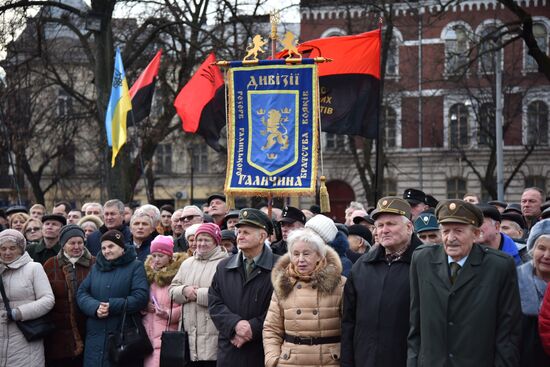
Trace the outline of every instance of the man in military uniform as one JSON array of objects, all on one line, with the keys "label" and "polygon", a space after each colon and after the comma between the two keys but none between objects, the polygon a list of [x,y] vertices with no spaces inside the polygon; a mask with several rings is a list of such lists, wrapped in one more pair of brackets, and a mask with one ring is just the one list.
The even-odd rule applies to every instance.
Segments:
[{"label": "man in military uniform", "polygon": [[282,239],[279,241],[272,244],[271,247],[274,254],[280,255],[284,255],[287,251],[287,239],[290,232],[296,229],[303,228],[306,222],[305,214],[299,209],[291,206],[284,207],[282,212],[282,216],[278,223],[281,229]]},{"label": "man in military uniform", "polygon": [[224,260],[219,263],[208,293],[208,305],[211,318],[219,332],[217,359],[217,366],[224,367],[255,367],[264,365],[264,354],[262,336],[263,323],[272,295],[271,271],[278,257],[274,255],[265,241],[272,232],[272,223],[265,213],[257,209],[245,208],[240,211],[237,227],[237,245],[239,252]]},{"label": "man in military uniform", "polygon": [[425,244],[442,244],[442,239],[437,219],[433,213],[425,212],[420,214],[414,222],[415,231],[420,240]]},{"label": "man in military uniform", "polygon": [[474,205],[460,200],[449,200],[439,203],[435,213],[441,226],[443,245],[423,245],[416,250],[412,257],[411,274],[410,328],[408,342],[408,367],[423,366],[519,366],[519,343],[521,328],[521,310],[515,263],[511,257],[498,250],[476,244],[484,218],[481,210]]},{"label": "man in military uniform", "polygon": [[360,257],[353,266],[344,289],[341,350],[341,367],[359,366],[368,367],[393,366],[405,366],[407,355],[407,336],[409,328],[409,270],[411,257],[414,249],[422,243],[413,233],[413,226],[410,220],[411,207],[404,199],[397,197],[386,197],[379,200],[376,208],[371,215],[374,220],[379,242],[379,246]]}]

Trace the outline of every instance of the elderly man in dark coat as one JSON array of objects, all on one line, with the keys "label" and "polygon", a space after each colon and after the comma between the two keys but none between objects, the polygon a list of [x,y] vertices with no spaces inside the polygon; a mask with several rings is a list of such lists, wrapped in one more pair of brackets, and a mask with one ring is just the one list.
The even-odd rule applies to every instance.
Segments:
[{"label": "elderly man in dark coat", "polygon": [[272,232],[272,222],[262,211],[250,208],[240,210],[239,216],[237,242],[239,252],[219,263],[208,294],[209,311],[212,319],[219,332],[217,359],[217,366],[230,367],[255,367],[264,365],[264,354],[262,338],[263,324],[271,298],[273,289],[271,282],[271,271],[278,257],[274,255],[265,241]]},{"label": "elderly man in dark coat", "polygon": [[412,252],[422,243],[413,233],[413,225],[410,220],[411,207],[404,199],[397,197],[386,197],[379,200],[372,214],[380,245],[361,257],[353,266],[344,290],[341,350],[341,366],[390,367],[405,366],[407,354],[407,336],[409,328],[409,269]]},{"label": "elderly man in dark coat", "polygon": [[411,267],[411,307],[410,311],[411,325],[408,342],[408,357],[407,366],[477,366],[519,366],[519,343],[521,328],[521,310],[515,263],[512,257],[500,251],[474,243],[480,234],[479,228],[484,220],[483,213],[475,205],[459,200],[449,200],[440,203],[436,209],[436,215],[441,226],[443,245],[421,246],[414,252]]}]

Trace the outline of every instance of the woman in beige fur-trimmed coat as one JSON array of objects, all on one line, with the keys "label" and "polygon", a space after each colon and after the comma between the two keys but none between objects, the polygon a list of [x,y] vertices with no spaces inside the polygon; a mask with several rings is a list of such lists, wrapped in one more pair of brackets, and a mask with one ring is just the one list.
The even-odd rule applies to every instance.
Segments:
[{"label": "woman in beige fur-trimmed coat", "polygon": [[272,271],[272,279],[274,291],[264,324],[263,339],[266,367],[283,366],[340,366],[340,344],[343,288],[346,278],[341,276],[342,266],[338,254],[331,248],[325,245],[324,241],[312,230],[306,228],[293,231],[288,238],[288,253],[279,260]]}]

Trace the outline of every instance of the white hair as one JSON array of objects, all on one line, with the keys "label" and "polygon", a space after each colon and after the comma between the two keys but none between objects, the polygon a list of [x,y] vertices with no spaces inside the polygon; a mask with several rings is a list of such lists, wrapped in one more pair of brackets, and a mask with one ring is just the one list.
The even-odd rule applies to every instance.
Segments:
[{"label": "white hair", "polygon": [[161,218],[160,210],[155,206],[150,204],[145,204],[137,209],[135,213],[135,214],[140,213],[144,213],[150,216],[153,221],[153,225],[154,227],[158,226],[159,223]]},{"label": "white hair", "polygon": [[187,210],[191,209],[197,212],[197,215],[200,215],[202,219],[204,217],[204,213],[203,212],[198,206],[194,205],[188,205],[184,207],[183,210]]},{"label": "white hair", "polygon": [[133,214],[130,220],[130,226],[139,218],[147,218],[147,220],[152,227],[155,227],[153,219],[149,214],[143,211],[139,212],[140,211],[135,211],[137,212]]},{"label": "white hair", "polygon": [[313,230],[309,228],[302,228],[291,231],[287,239],[288,253],[292,254],[295,243],[302,242],[312,245],[312,246],[316,252],[323,257],[326,255],[326,245],[323,239]]}]

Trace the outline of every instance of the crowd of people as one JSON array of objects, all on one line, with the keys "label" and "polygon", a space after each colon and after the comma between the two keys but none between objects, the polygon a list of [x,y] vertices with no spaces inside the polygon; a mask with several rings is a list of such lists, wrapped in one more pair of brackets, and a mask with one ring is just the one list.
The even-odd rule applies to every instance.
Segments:
[{"label": "crowd of people", "polygon": [[[408,189],[400,196],[383,197],[372,208],[352,201],[346,210],[344,223],[337,223],[315,205],[308,208],[227,208],[224,195],[213,194],[201,208],[192,204],[178,210],[169,205],[130,207],[116,198],[103,203],[90,202],[75,210],[69,202],[56,202],[50,212],[43,205],[13,206],[0,213],[0,367],[159,366],[163,358],[163,332],[186,331],[188,367],[225,366],[397,366],[550,366],[550,208],[550,200],[540,188],[525,188],[518,204],[493,201],[482,203],[477,195],[467,194],[461,199],[438,200],[418,189]],[[152,352],[134,356],[131,361],[114,360],[111,341],[128,325],[141,325],[152,347]],[[56,325],[44,338],[32,339],[24,332],[23,324],[35,320]]]}]

